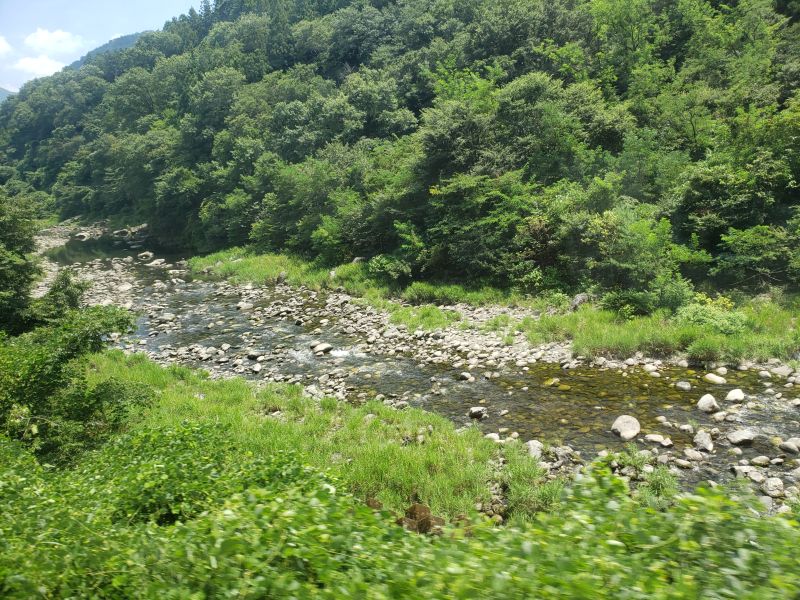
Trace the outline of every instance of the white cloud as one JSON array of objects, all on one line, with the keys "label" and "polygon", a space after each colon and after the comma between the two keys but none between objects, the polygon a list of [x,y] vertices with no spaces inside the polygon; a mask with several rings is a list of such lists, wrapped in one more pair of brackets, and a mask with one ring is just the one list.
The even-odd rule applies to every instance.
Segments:
[{"label": "white cloud", "polygon": [[0,57],[4,56],[8,54],[13,50],[11,46],[8,42],[5,37],[0,35]]},{"label": "white cloud", "polygon": [[58,71],[64,67],[64,63],[59,62],[45,55],[41,55],[37,57],[25,57],[20,59],[14,66],[14,68],[32,75],[36,77],[40,77],[50,75]]},{"label": "white cloud", "polygon": [[69,55],[77,52],[86,46],[85,40],[79,35],[74,34],[61,30],[50,31],[42,28],[37,28],[37,30],[29,35],[25,39],[25,44],[35,51],[45,55]]}]

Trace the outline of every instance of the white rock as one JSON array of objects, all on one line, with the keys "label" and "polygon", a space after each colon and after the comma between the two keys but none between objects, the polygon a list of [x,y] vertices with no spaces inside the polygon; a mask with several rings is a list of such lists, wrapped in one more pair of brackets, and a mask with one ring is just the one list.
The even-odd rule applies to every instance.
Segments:
[{"label": "white rock", "polygon": [[676,389],[683,391],[689,391],[693,388],[692,387],[690,383],[686,381],[680,381],[675,384]]},{"label": "white rock", "polygon": [[540,458],[542,455],[544,445],[537,440],[529,440],[525,445],[527,449],[530,456],[534,458]]},{"label": "white rock", "polygon": [[686,458],[692,461],[697,462],[704,460],[704,455],[696,450],[692,448],[687,448],[683,451]]},{"label": "white rock", "polygon": [[641,429],[639,421],[634,417],[627,415],[622,415],[615,420],[611,427],[612,432],[618,434],[622,440],[627,441],[636,437],[639,433]]},{"label": "white rock", "polygon": [[727,383],[725,378],[713,373],[708,373],[702,378],[707,382],[718,385],[721,385]]},{"label": "white rock", "polygon": [[728,433],[726,437],[731,444],[736,445],[740,445],[750,443],[755,439],[755,434],[752,430],[746,429],[741,429],[743,430],[738,430]]},{"label": "white rock", "polygon": [[719,410],[719,406],[714,396],[710,394],[706,394],[700,398],[697,404],[697,408],[702,411],[707,413],[711,413]]},{"label": "white rock", "polygon": [[780,497],[784,495],[784,486],[783,482],[780,478],[774,477],[770,477],[763,483],[762,489],[767,495],[773,498]]},{"label": "white rock", "polygon": [[714,445],[710,434],[707,431],[700,429],[694,437],[693,440],[698,449],[703,450],[707,452],[713,452]]},{"label": "white rock", "polygon": [[737,388],[737,389],[730,390],[726,396],[725,401],[732,401],[737,402],[745,400],[745,395],[742,390]]}]

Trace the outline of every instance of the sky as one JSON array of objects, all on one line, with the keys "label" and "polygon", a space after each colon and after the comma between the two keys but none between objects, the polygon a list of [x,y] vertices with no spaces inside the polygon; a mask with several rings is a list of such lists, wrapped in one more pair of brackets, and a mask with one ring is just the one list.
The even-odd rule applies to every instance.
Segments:
[{"label": "sky", "polygon": [[0,87],[16,92],[25,81],[54,73],[95,48],[119,36],[146,30],[160,29],[170,18],[187,12],[193,6],[199,6],[199,0],[0,0]]}]

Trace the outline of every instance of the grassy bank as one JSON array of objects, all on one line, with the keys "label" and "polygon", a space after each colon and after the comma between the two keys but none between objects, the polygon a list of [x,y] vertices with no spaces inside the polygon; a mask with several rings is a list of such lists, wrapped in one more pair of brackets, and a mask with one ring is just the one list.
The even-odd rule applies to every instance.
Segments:
[{"label": "grassy bank", "polygon": [[190,259],[190,267],[193,273],[202,274],[206,271],[235,282],[273,282],[282,276],[289,284],[317,289],[344,288],[348,293],[370,299],[394,298],[415,304],[453,305],[460,303],[476,306],[492,304],[513,305],[525,304],[526,300],[520,295],[490,287],[468,288],[460,285],[423,282],[415,282],[407,286],[389,285],[384,280],[371,274],[365,262],[349,263],[333,268],[324,268],[295,257],[273,254],[256,254],[244,248],[234,248]]},{"label": "grassy bank", "polygon": [[129,357],[113,352],[92,358],[91,376],[99,381],[110,377],[126,383],[144,384],[156,391],[158,400],[144,414],[139,427],[176,426],[185,421],[221,424],[229,430],[238,448],[262,457],[291,448],[303,462],[331,473],[344,482],[349,490],[361,499],[376,498],[389,508],[400,510],[416,495],[438,514],[449,517],[474,511],[475,503],[489,501],[488,483],[497,477],[492,466],[503,452],[510,458],[511,470],[503,475],[514,497],[536,499],[520,506],[518,517],[531,517],[530,510],[541,509],[552,494],[551,483],[539,491],[544,475],[532,459],[526,458],[521,444],[499,447],[473,428],[459,433],[450,421],[420,410],[397,411],[374,401],[358,408],[332,399],[318,402],[302,397],[297,386],[274,386],[258,391],[242,379],[212,381],[204,378],[199,372],[177,367],[164,369],[139,356]]},{"label": "grassy bank", "polygon": [[[652,502],[670,484],[659,471],[637,498],[600,463],[570,487],[540,485],[540,468],[513,445],[498,447],[471,430],[458,434],[448,422],[420,411],[388,411],[376,403],[359,408],[331,402],[307,402],[289,388],[274,387],[258,393],[241,380],[211,381],[185,368],[161,368],[143,359],[110,352],[89,358],[89,378],[94,384],[112,377],[120,384],[148,388],[153,395],[148,408],[133,414],[127,429],[68,468],[41,467],[22,445],[0,436],[0,499],[5,509],[0,531],[0,596],[11,598],[213,598],[230,597],[253,598],[580,598],[795,597],[800,591],[795,550],[800,541],[800,526],[794,516],[765,518],[719,491],[704,491],[669,502]],[[469,504],[483,497],[490,459],[503,451],[509,462],[504,478],[510,499],[525,516],[500,529],[476,517]],[[448,518],[464,511],[474,516],[443,523],[442,537],[420,536],[395,525],[396,513],[368,508],[362,499],[378,496],[391,509],[407,508],[412,494],[430,502],[434,513]],[[438,522],[419,507],[406,514],[405,524],[426,531]],[[557,502],[557,510],[540,512],[542,498]]]},{"label": "grassy bank", "polygon": [[457,324],[466,327],[472,325],[456,311],[443,310],[436,305],[511,306],[524,307],[543,314],[539,317],[515,321],[502,314],[484,325],[484,329],[496,331],[511,343],[511,333],[521,330],[532,344],[571,340],[577,355],[625,358],[639,351],[651,356],[661,357],[683,355],[694,361],[725,361],[781,359],[794,360],[800,350],[800,332],[797,317],[800,312],[800,300],[797,296],[781,297],[769,300],[740,297],[736,303],[725,297],[711,298],[702,295],[675,314],[661,310],[646,316],[624,315],[589,304],[574,312],[568,311],[568,298],[560,293],[532,299],[490,288],[472,290],[456,285],[415,282],[404,288],[387,286],[371,276],[363,263],[343,265],[332,270],[319,268],[294,257],[253,254],[243,249],[234,249],[190,260],[191,269],[195,274],[209,273],[238,282],[270,282],[284,275],[288,283],[319,289],[341,287],[370,305],[388,312],[393,323],[406,325],[410,329],[438,329]]}]

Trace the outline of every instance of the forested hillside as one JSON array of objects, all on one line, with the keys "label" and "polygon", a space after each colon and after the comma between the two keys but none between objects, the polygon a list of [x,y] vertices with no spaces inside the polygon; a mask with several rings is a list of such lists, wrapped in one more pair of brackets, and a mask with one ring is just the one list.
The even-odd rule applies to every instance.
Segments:
[{"label": "forested hillside", "polygon": [[752,290],[800,282],[800,95],[800,14],[796,3],[747,0],[724,5],[704,0],[226,0],[217,0],[142,36],[131,49],[91,56],[83,67],[29,83],[0,109],[1,193],[71,214],[112,215],[149,222],[162,245],[203,252],[246,243],[335,265],[366,256],[372,272],[400,282],[426,278],[486,283],[522,291],[598,289],[609,302],[640,312],[683,304],[696,286],[733,286]]}]

